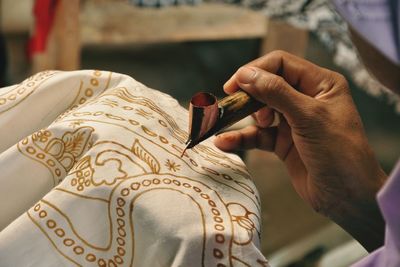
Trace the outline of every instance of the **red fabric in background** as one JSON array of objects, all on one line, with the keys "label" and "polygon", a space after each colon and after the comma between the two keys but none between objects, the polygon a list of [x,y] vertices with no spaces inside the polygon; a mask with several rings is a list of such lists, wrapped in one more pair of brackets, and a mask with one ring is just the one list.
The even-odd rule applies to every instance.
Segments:
[{"label": "red fabric in background", "polygon": [[54,22],[55,14],[57,5],[60,0],[35,0],[33,9],[34,19],[34,27],[33,34],[28,43],[27,51],[28,53],[28,58],[32,58],[35,53],[42,52],[46,50],[47,41],[49,34]]}]

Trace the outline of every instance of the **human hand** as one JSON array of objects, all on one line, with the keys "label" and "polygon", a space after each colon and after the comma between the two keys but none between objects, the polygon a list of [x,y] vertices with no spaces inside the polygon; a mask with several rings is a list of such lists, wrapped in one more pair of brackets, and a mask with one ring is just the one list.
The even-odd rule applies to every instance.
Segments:
[{"label": "human hand", "polygon": [[[283,161],[291,177],[292,183],[297,193],[317,211],[331,218],[354,236],[368,249],[373,249],[382,244],[384,224],[375,200],[375,195],[387,177],[380,167],[367,141],[360,118],[350,94],[346,80],[343,76],[335,72],[322,68],[307,61],[282,51],[275,51],[248,64],[238,70],[226,83],[224,87],[225,92],[230,94],[241,88],[268,106],[255,114],[257,125],[219,135],[215,140],[215,145],[225,151],[256,148],[272,151]],[[276,110],[280,115],[280,124],[276,127],[270,127]]]}]

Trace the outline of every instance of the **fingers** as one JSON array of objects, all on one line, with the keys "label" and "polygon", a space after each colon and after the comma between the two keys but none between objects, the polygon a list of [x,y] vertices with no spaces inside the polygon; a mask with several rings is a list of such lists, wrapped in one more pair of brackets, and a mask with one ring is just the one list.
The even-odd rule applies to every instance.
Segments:
[{"label": "fingers", "polygon": [[258,68],[254,67],[242,67],[236,74],[236,83],[244,90],[261,102],[265,103],[268,107],[276,110],[283,114],[287,118],[290,123],[301,120],[305,113],[308,113],[311,106],[315,104],[315,100],[312,98],[297,91],[281,77]]},{"label": "fingers", "polygon": [[314,97],[323,90],[327,90],[333,85],[328,81],[332,81],[333,72],[318,66],[306,60],[283,51],[274,51],[248,64],[247,66],[252,66],[260,68],[268,72],[279,75],[285,79],[287,83],[294,87],[298,90],[305,94]]},{"label": "fingers", "polygon": [[274,121],[274,111],[271,109],[267,107],[263,107],[255,113],[254,112],[254,116],[253,116],[256,121],[257,125],[258,126],[262,128],[266,128],[270,126]]},{"label": "fingers", "polygon": [[224,91],[228,94],[229,94],[233,93],[239,89],[239,85],[237,80],[239,75],[240,78],[242,82],[246,83],[251,81],[255,76],[256,73],[250,68],[242,67],[224,84]]},{"label": "fingers", "polygon": [[238,90],[239,88],[236,82],[236,79],[235,74],[223,85],[223,89],[225,93],[230,94],[231,94]]},{"label": "fingers", "polygon": [[[274,51],[245,65],[244,67],[254,67],[259,68],[276,75],[280,76],[290,85],[306,95],[314,97],[320,93],[328,91],[337,83],[343,83],[344,79],[338,74],[316,65],[304,59],[295,56],[283,51]],[[239,73],[243,70],[239,69],[226,83],[224,87],[225,92],[229,94],[237,90],[241,86],[237,84],[237,80]]]},{"label": "fingers", "polygon": [[228,151],[250,149],[257,148],[269,151],[273,151],[275,146],[276,132],[276,128],[260,128],[256,126],[249,126],[242,129],[235,131],[227,132],[219,135],[215,138],[214,143],[217,147],[224,151]]},{"label": "fingers", "polygon": [[277,134],[276,142],[274,150],[275,154],[284,162],[286,162],[286,160],[290,152],[293,148],[294,144],[293,143],[292,135],[290,126],[288,124],[285,119],[281,117],[280,122],[277,128],[278,136]]}]

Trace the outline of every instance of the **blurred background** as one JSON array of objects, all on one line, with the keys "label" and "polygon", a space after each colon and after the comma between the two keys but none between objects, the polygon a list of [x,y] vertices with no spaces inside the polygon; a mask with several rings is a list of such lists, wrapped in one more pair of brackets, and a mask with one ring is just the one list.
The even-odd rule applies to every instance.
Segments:
[{"label": "blurred background", "polygon": [[[102,1],[98,0],[0,0],[0,87],[18,83],[35,72],[50,69],[70,70],[79,69],[102,69],[127,74],[150,87],[168,93],[176,98],[186,107],[191,96],[198,91],[208,91],[223,97],[222,85],[240,66],[270,51],[282,49],[344,74],[349,80],[355,101],[363,119],[368,137],[384,169],[389,173],[400,154],[400,124],[398,99],[385,92],[367,73],[360,62],[348,38],[346,26],[326,0],[235,0],[231,1],[167,0]],[[301,201],[292,188],[287,174],[283,166],[276,157],[265,152],[251,150],[242,155],[260,191],[263,208],[262,250],[273,266],[347,266],[367,253],[341,229],[313,211]]]}]

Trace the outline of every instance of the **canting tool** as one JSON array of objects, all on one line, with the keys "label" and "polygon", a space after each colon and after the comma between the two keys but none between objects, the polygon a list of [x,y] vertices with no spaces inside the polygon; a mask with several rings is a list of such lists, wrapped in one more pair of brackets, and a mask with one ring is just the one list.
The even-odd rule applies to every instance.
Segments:
[{"label": "canting tool", "polygon": [[192,97],[189,108],[189,135],[186,146],[181,155],[182,158],[186,150],[192,148],[204,140],[253,113],[266,105],[255,99],[243,90],[238,90],[238,91],[219,100],[212,94],[204,92],[199,92]]}]

